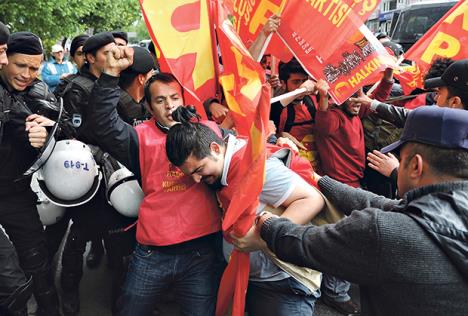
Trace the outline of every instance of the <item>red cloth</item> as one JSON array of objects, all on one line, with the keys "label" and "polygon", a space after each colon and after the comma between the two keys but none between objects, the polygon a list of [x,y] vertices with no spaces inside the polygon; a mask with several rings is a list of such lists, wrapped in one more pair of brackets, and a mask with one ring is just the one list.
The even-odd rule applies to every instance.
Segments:
[{"label": "red cloth", "polygon": [[421,94],[414,98],[410,100],[406,100],[401,102],[396,105],[400,106],[403,106],[408,109],[413,109],[426,105],[426,98],[427,94],[425,93],[423,94]]},{"label": "red cloth", "polygon": [[[176,167],[169,162],[165,150],[166,134],[156,127],[155,120],[151,119],[141,124],[136,127],[139,141],[140,167],[141,171],[142,187],[145,197],[140,207],[136,235],[138,242],[145,245],[155,245],[160,246],[171,245],[187,241],[219,231],[221,227],[221,222],[219,208],[214,194],[207,186],[195,183],[191,177],[186,176]],[[214,129],[216,124],[212,122],[205,123]]]},{"label": "red cloth", "polygon": [[[280,133],[284,131],[285,126],[288,114],[288,107],[294,106],[295,114],[295,118],[294,123],[303,123],[308,122],[305,124],[297,125],[293,125],[289,133],[302,143],[307,150],[300,149],[300,156],[308,160],[315,169],[318,164],[319,159],[317,149],[315,142],[315,137],[314,133],[315,123],[311,122],[312,120],[311,114],[304,103],[299,104],[295,105],[290,104],[282,110],[280,117],[279,128]],[[315,106],[315,100],[314,103]]]},{"label": "red cloth", "polygon": [[327,175],[339,181],[354,187],[359,187],[359,180],[363,177],[363,173],[365,168],[365,148],[363,126],[360,118],[367,116],[370,112],[370,107],[366,106],[361,106],[359,116],[350,117],[338,107],[328,109],[328,111],[318,111],[316,115],[316,143],[320,157],[320,164],[319,173],[323,175]]},{"label": "red cloth", "polygon": [[390,95],[394,81],[393,80],[391,81],[381,80],[374,91],[371,93],[370,98],[375,99],[381,102],[385,102],[385,100],[387,100]]}]

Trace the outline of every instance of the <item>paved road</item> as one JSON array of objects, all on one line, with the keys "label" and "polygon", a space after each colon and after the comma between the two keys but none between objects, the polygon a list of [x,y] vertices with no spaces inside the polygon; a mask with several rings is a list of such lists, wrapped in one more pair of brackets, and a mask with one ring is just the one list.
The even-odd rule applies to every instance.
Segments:
[{"label": "paved road", "polygon": [[[86,266],[80,288],[81,304],[81,310],[79,316],[111,316],[110,306],[111,302],[110,296],[111,290],[111,274],[106,265],[105,257],[97,269],[88,269]],[[179,315],[176,304],[168,303],[160,307],[154,314],[156,316],[177,316]],[[316,306],[315,316],[338,316],[342,315],[332,309],[318,302]],[[357,302],[359,294],[357,287],[353,286],[351,291],[351,295]],[[29,308],[31,316],[35,315],[34,311],[35,309],[35,305],[33,301],[30,301]],[[56,283],[59,290],[58,273],[56,274]]]}]

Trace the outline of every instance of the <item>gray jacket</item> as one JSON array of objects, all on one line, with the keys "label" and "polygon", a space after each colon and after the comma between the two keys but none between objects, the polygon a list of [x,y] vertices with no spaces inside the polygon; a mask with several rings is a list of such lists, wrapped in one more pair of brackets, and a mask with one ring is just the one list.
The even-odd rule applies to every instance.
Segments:
[{"label": "gray jacket", "polygon": [[269,219],[262,228],[261,235],[271,249],[280,259],[311,268],[360,284],[362,315],[468,315],[468,181],[439,184],[416,189],[406,194],[403,200],[390,200],[363,190],[352,188],[324,176],[318,184],[325,196],[338,208],[351,215],[333,225],[317,226],[298,226],[285,219]]}]

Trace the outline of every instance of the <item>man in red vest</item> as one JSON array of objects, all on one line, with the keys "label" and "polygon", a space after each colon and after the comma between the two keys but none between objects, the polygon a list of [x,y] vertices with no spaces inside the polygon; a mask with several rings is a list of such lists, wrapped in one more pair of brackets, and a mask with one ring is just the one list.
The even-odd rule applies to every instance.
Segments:
[{"label": "man in red vest", "polygon": [[[175,165],[180,167],[185,174],[191,176],[195,182],[203,182],[217,189],[217,196],[224,210],[227,210],[231,201],[236,198],[236,188],[243,183],[243,176],[238,173],[238,167],[246,149],[247,139],[230,135],[225,142],[209,127],[204,124],[184,122],[173,126],[168,133],[166,145],[166,151],[170,161]],[[234,246],[239,249],[250,252],[250,271],[246,302],[246,309],[250,316],[263,315],[313,315],[315,301],[319,297],[320,278],[315,286],[308,286],[294,278],[269,257],[264,251],[265,244],[251,241],[258,241],[257,233],[252,222],[252,227],[245,236],[240,238],[231,235]],[[264,184],[259,199],[260,203],[256,210],[259,214],[268,205],[274,208],[285,207],[282,216],[298,224],[307,224],[323,209],[324,200],[317,190],[297,174],[287,167],[288,156],[283,154],[280,149],[266,160]],[[228,257],[233,246],[225,242],[224,247],[225,257]],[[284,154],[290,151],[284,149]]]},{"label": "man in red vest", "polygon": [[199,315],[214,315],[217,290],[220,276],[216,251],[217,239],[220,235],[220,214],[214,194],[205,186],[198,184],[190,177],[185,175],[168,161],[165,151],[166,133],[175,122],[172,116],[173,112],[184,104],[182,87],[171,74],[163,73],[156,74],[149,79],[145,88],[145,97],[149,110],[153,117],[133,128],[119,117],[116,109],[119,99],[120,91],[118,84],[120,73],[133,63],[133,49],[128,47],[114,47],[107,54],[107,58],[103,73],[94,86],[86,113],[89,120],[89,126],[100,146],[118,160],[137,176],[145,195],[140,207],[137,225],[137,244],[130,265],[120,301],[119,315],[151,315],[155,306],[169,289],[173,289],[182,314]]}]

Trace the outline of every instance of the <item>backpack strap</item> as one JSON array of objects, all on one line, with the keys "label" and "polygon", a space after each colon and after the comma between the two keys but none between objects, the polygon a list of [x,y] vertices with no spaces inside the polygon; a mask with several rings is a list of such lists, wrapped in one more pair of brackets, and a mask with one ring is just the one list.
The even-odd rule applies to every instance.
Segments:
[{"label": "backpack strap", "polygon": [[289,133],[293,126],[298,126],[307,124],[311,124],[315,123],[315,121],[316,111],[317,111],[313,101],[309,96],[305,96],[303,100],[304,103],[312,119],[310,121],[296,122],[295,121],[295,111],[294,106],[287,106],[287,118],[285,123],[284,132],[288,132]]}]

